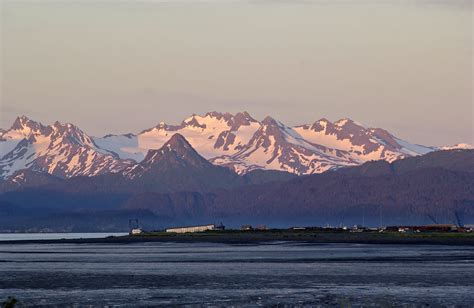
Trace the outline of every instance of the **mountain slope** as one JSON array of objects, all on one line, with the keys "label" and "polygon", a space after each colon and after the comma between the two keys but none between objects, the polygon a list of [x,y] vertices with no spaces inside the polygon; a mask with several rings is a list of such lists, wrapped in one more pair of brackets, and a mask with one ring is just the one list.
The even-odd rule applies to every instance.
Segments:
[{"label": "mountain slope", "polygon": [[199,154],[208,159],[221,155],[234,153],[247,143],[260,126],[259,122],[254,119],[246,112],[240,113],[233,115],[226,113],[210,112],[203,116],[194,115],[186,119],[179,125],[168,125],[162,122],[155,127],[143,131],[137,135],[129,134],[119,136],[113,135],[108,135],[101,138],[95,138],[94,140],[99,147],[106,149],[118,154],[123,158],[130,158],[138,161],[142,160],[150,149],[157,149],[163,146],[172,135],[178,133],[186,138]]},{"label": "mountain slope", "polygon": [[[174,178],[160,175],[161,168],[165,168],[159,162],[173,162],[171,169],[179,170],[182,163],[189,164],[187,168],[204,169],[209,177],[205,161],[193,156],[192,152],[182,153],[173,146],[169,153],[161,153],[160,161],[152,152],[140,173],[142,177],[148,176],[161,177],[151,189],[141,190],[138,174],[134,179],[127,179],[118,174],[110,174],[94,177],[77,177],[61,181],[61,185],[38,186],[0,194],[0,213],[2,204],[6,204],[6,211],[13,212],[17,209],[21,212],[18,219],[8,221],[9,226],[35,226],[35,220],[42,217],[51,223],[57,220],[52,218],[66,215],[71,224],[77,224],[85,217],[95,217],[95,211],[108,210],[111,220],[140,212],[148,212],[160,218],[160,223],[152,227],[157,228],[178,223],[201,223],[207,221],[219,221],[236,226],[246,223],[264,223],[274,226],[343,224],[347,225],[360,224],[372,225],[413,224],[431,223],[433,218],[441,223],[455,222],[457,214],[465,224],[474,223],[474,151],[460,150],[434,152],[423,156],[404,159],[391,163],[379,161],[323,173],[299,177],[280,182],[268,182],[258,185],[239,185],[224,189],[221,183],[206,183],[206,188],[195,182],[204,172],[194,171],[186,176],[197,176],[188,183],[201,191],[180,191],[180,186],[161,187],[167,183],[174,185]],[[105,191],[113,186],[105,180],[117,183],[117,179],[124,179],[116,191]],[[180,136],[175,136],[175,140],[181,149],[187,148]],[[89,231],[105,229],[102,223]],[[182,162],[182,154],[190,159]],[[81,180],[89,184],[81,186]],[[214,167],[231,172],[223,167]],[[128,220],[122,219],[126,226]]]},{"label": "mountain slope", "polygon": [[299,174],[319,173],[342,166],[357,165],[357,161],[353,160],[344,152],[309,143],[294,131],[293,129],[270,117],[266,117],[261,123],[261,127],[257,130],[246,146],[236,153],[232,155],[218,157],[211,160],[215,163],[228,166],[242,173],[248,172],[249,170],[260,169],[284,170],[292,173]]},{"label": "mountain slope", "polygon": [[384,161],[374,161],[365,163],[361,166],[350,168],[342,168],[337,170],[337,173],[348,175],[363,176],[392,175],[399,175],[423,169],[436,168],[440,168],[451,171],[460,172],[474,173],[474,150],[466,150],[457,149],[453,150],[445,150],[432,152],[425,155],[398,160],[391,163]]},{"label": "mountain slope", "polygon": [[[472,166],[474,151],[442,151],[415,158],[403,159],[391,164],[382,162],[395,172],[366,173],[366,169],[378,169],[379,162],[369,162],[365,166],[346,168],[354,172],[329,172],[297,178],[286,182],[274,183],[237,188],[230,191],[218,191],[211,194],[203,194],[194,197],[208,217],[217,220],[245,222],[278,223],[292,224],[299,222],[313,225],[330,223],[335,224],[367,224],[374,225],[431,223],[432,217],[441,222],[454,222],[458,213],[466,224],[474,222],[474,170]],[[154,211],[156,207],[174,208],[175,213],[180,211],[180,200],[185,197],[181,194],[174,194],[168,196],[140,196],[142,202],[127,202],[124,206],[128,209],[145,209]],[[162,200],[159,204],[150,202],[150,198]],[[191,208],[192,203],[185,206]]]},{"label": "mountain slope", "polygon": [[109,135],[102,138],[95,138],[94,141],[101,147],[124,158],[131,158],[139,161],[144,158],[148,150],[160,148],[174,132],[183,135],[200,154],[215,164],[225,166],[243,174],[256,169],[279,170],[291,172],[299,175],[317,173],[341,167],[361,164],[367,161],[383,159],[389,161],[411,156],[425,154],[437,148],[414,145],[400,139],[380,128],[366,128],[349,119],[340,120],[334,123],[324,119],[317,121],[311,125],[289,127],[269,116],[260,122],[251,117],[247,112],[234,114],[211,112],[203,116],[194,115],[185,120],[179,125],[169,125],[162,123],[153,128],[144,131],[136,135],[130,134],[119,136]]},{"label": "mountain slope", "polygon": [[34,187],[39,187],[48,185],[55,184],[62,182],[62,179],[59,178],[44,172],[36,172],[28,169],[24,169],[15,172],[8,178],[0,182],[0,193],[22,189]]},{"label": "mountain slope", "polygon": [[421,146],[410,144],[394,136],[384,129],[376,128],[367,128],[349,119],[342,119],[333,123],[325,119],[321,119],[310,126],[306,125],[296,127],[295,131],[299,133],[305,139],[314,144],[318,144],[327,147],[349,152],[352,157],[360,162],[383,159],[390,162],[398,159],[415,155],[423,155],[436,149],[434,148]]},{"label": "mountain slope", "polygon": [[198,154],[183,136],[179,134],[174,134],[159,150],[150,150],[142,162],[126,169],[122,173],[126,178],[133,182],[132,185],[141,191],[205,191],[214,188],[228,188],[243,183],[242,178],[232,171],[226,168],[214,165]]},{"label": "mountain slope", "polygon": [[[270,170],[285,171],[300,175],[319,173],[344,167],[359,165],[372,160],[384,160],[390,162],[400,159],[424,154],[437,150],[437,148],[411,144],[380,128],[369,128],[349,119],[342,119],[333,123],[325,119],[318,120],[312,124],[290,127],[270,117],[258,122],[245,111],[237,114],[210,112],[202,116],[194,115],[186,119],[179,125],[170,125],[163,123],[137,134],[107,135],[101,138],[91,138],[74,125],[58,123],[47,126],[24,117],[18,117],[9,130],[0,130],[0,178],[5,178],[22,169],[28,169],[50,173],[60,177],[91,176],[119,172],[145,159],[150,150],[160,149],[174,134],[181,134],[199,154],[214,164],[226,167],[240,174],[245,174],[254,170]],[[466,143],[442,149],[471,148]]]},{"label": "mountain slope", "polygon": [[26,169],[47,173],[64,178],[76,176],[94,176],[107,173],[120,171],[134,162],[123,160],[97,147],[92,139],[77,127],[71,124],[62,124],[57,122],[49,126],[44,126],[25,117],[19,117],[10,129],[2,134],[2,156],[0,160],[0,177],[7,178],[19,170]]},{"label": "mountain slope", "polygon": [[15,190],[21,191],[30,188],[59,192],[79,194],[108,193],[122,193],[131,194],[145,192],[209,191],[220,188],[232,188],[245,185],[278,181],[283,181],[293,178],[294,174],[278,171],[257,170],[241,176],[228,168],[214,165],[198,154],[182,135],[175,134],[159,150],[150,150],[144,160],[139,163],[133,163],[118,172],[107,172],[103,174],[94,176],[76,176],[68,178],[52,176],[46,172],[24,169],[17,171],[11,176],[0,182],[0,193]]}]

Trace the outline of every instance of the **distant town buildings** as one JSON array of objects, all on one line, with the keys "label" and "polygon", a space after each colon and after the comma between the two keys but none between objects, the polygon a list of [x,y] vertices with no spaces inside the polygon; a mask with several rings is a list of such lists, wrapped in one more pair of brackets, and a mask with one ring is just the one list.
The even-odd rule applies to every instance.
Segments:
[{"label": "distant town buildings", "polygon": [[291,230],[298,231],[306,230],[306,227],[292,227]]},{"label": "distant town buildings", "polygon": [[201,232],[213,230],[222,230],[226,228],[221,224],[217,226],[213,224],[208,224],[210,225],[191,226],[170,228],[166,229],[166,232],[173,233],[182,233]]},{"label": "distant town buildings", "polygon": [[241,231],[245,231],[260,230],[258,231],[268,230],[268,227],[265,225],[258,225],[255,227],[254,227],[251,225],[242,225],[240,229]]},{"label": "distant town buildings", "polygon": [[139,224],[138,219],[129,219],[129,234],[132,235],[138,235],[144,232],[142,230],[139,226]]},{"label": "distant town buildings", "polygon": [[452,224],[431,224],[433,225],[411,226],[390,226],[385,228],[385,231],[390,232],[408,233],[421,232],[469,232],[469,230],[465,228]]},{"label": "distant town buildings", "polygon": [[250,225],[242,225],[240,229],[240,230],[245,231],[249,231],[253,230],[253,227]]}]

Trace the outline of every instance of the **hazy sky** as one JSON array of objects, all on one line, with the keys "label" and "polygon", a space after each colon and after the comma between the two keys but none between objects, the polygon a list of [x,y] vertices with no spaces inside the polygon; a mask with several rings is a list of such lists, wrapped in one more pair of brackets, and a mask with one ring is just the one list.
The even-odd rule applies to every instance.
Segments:
[{"label": "hazy sky", "polygon": [[17,115],[24,114],[48,124],[57,120],[75,123],[90,134],[137,132],[161,122],[178,123],[192,113],[201,114],[212,110],[233,112],[246,110],[258,119],[271,115],[289,125],[311,123],[323,116],[333,121],[346,116],[370,126],[382,127],[409,141],[430,145],[441,145],[462,142],[474,143],[473,130],[473,3],[469,1],[412,1],[404,0],[382,1],[331,0],[322,1],[81,1],[1,1],[2,78],[0,127],[9,127]]}]

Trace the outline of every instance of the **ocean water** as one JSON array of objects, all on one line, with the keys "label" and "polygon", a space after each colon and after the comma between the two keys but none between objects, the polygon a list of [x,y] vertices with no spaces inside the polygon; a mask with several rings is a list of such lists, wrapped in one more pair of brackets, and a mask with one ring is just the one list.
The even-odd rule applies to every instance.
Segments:
[{"label": "ocean water", "polygon": [[66,239],[94,238],[102,238],[110,236],[121,236],[129,234],[127,233],[0,233],[0,241],[9,241],[16,240],[14,241],[23,240],[45,240]]},{"label": "ocean water", "polygon": [[277,304],[323,306],[383,306],[398,305],[463,306],[472,307],[474,303],[474,247],[390,245],[316,244],[277,242],[257,245],[237,245],[194,243],[77,244],[0,244],[0,302],[8,296],[15,296],[22,305],[55,305],[62,306],[81,305],[154,306],[161,305],[264,306]]}]

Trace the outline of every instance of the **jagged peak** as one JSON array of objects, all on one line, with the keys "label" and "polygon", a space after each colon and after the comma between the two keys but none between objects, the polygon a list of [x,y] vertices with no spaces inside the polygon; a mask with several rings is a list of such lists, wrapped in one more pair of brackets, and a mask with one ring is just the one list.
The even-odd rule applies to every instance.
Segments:
[{"label": "jagged peak", "polygon": [[314,123],[333,123],[330,121],[326,118],[322,118],[318,120]]},{"label": "jagged peak", "polygon": [[62,123],[58,121],[57,121],[51,126],[54,132],[62,134],[67,133],[72,133],[76,134],[85,135],[85,133],[77,126],[71,123]]},{"label": "jagged peak", "polygon": [[27,116],[23,115],[19,116],[18,115],[14,122],[14,124],[16,123],[20,123],[20,124],[24,123],[28,121],[30,121],[30,120]]},{"label": "jagged peak", "polygon": [[242,112],[239,112],[235,114],[230,122],[231,126],[231,130],[234,131],[238,130],[241,126],[248,126],[252,124],[250,123],[259,123],[255,119],[250,116],[246,111]]},{"label": "jagged peak", "polygon": [[97,150],[97,147],[92,138],[84,132],[77,126],[71,123],[61,123],[57,121],[52,125],[48,126],[44,132],[45,135],[49,135],[53,141],[60,140],[65,143],[70,144],[81,146],[86,146]]},{"label": "jagged peak", "polygon": [[204,116],[201,117],[207,117],[221,119],[223,118],[228,121],[229,120],[234,116],[230,113],[228,112],[224,112],[212,111],[211,112],[207,112]]},{"label": "jagged peak", "polygon": [[229,121],[236,118],[245,119],[255,122],[257,121],[246,111],[238,112],[234,114],[228,112],[224,112],[212,111],[207,113],[203,116],[200,117],[206,118],[207,117],[221,119],[223,118],[227,121]]},{"label": "jagged peak", "polygon": [[195,119],[197,115],[198,114],[194,114],[193,112],[193,114],[184,120],[183,119],[183,123],[187,123],[192,121],[195,120]]},{"label": "jagged peak", "polygon": [[213,111],[209,112],[207,112],[204,117],[221,117],[224,115],[221,112]]},{"label": "jagged peak", "polygon": [[146,155],[144,159],[140,164],[147,168],[156,162],[163,160],[167,161],[167,157],[172,160],[184,160],[189,161],[198,162],[202,164],[210,164],[207,160],[199,155],[186,139],[185,137],[178,133],[176,133],[159,149],[149,150]]},{"label": "jagged peak", "polygon": [[266,116],[262,121],[261,123],[265,125],[275,125],[279,126],[280,124],[281,123],[270,116]]},{"label": "jagged peak", "polygon": [[206,125],[204,124],[199,123],[198,119],[196,114],[193,114],[192,116],[186,119],[182,122],[182,126],[189,126],[201,128],[206,128]]},{"label": "jagged peak", "polygon": [[192,149],[192,147],[183,135],[176,133],[163,145],[162,149],[166,148],[175,150],[178,149]]},{"label": "jagged peak", "polygon": [[359,122],[353,120],[349,118],[342,118],[334,123],[335,126],[341,127],[350,126],[359,127],[365,129],[366,129],[366,126]]},{"label": "jagged peak", "polygon": [[343,118],[333,123],[337,126],[343,126],[349,123],[351,124],[355,122],[352,119],[348,118]]},{"label": "jagged peak", "polygon": [[325,118],[321,118],[313,123],[310,128],[311,130],[318,131],[323,131],[327,130],[328,126],[332,126],[334,125],[332,122]]},{"label": "jagged peak", "polygon": [[44,126],[40,123],[32,120],[23,114],[22,116],[18,116],[11,127],[12,130],[25,130],[23,129],[28,128],[31,130],[37,130],[42,128]]},{"label": "jagged peak", "polygon": [[234,115],[234,119],[244,119],[250,122],[259,122],[253,118],[247,111],[242,111],[244,112],[239,112]]},{"label": "jagged peak", "polygon": [[159,153],[171,152],[172,151],[179,152],[191,150],[194,150],[187,140],[186,141],[185,137],[178,133],[176,133],[159,149],[152,149],[148,151],[146,156],[144,160],[142,161],[148,161],[153,160],[154,157]]},{"label": "jagged peak", "polygon": [[64,123],[58,122],[60,121],[55,121],[53,125],[53,126],[60,127],[73,128],[77,128],[77,126],[71,123],[66,122]]},{"label": "jagged peak", "polygon": [[209,120],[225,121],[231,130],[237,130],[240,126],[244,126],[249,125],[252,123],[260,123],[252,117],[247,111],[239,112],[234,115],[234,114],[228,112],[210,111],[203,115],[192,114],[191,116],[182,121],[180,125],[169,125],[164,122],[160,122],[159,124],[152,128],[141,131],[139,134],[148,133],[154,130],[177,131],[183,128],[188,127],[194,127],[204,129],[209,128],[211,122]]},{"label": "jagged peak", "polygon": [[270,144],[270,140],[268,138],[271,136],[279,143],[284,141],[284,138],[286,130],[286,126],[273,118],[268,116],[262,120],[261,125],[257,132],[252,138],[250,142],[260,142],[264,139],[263,146],[267,148]]}]

